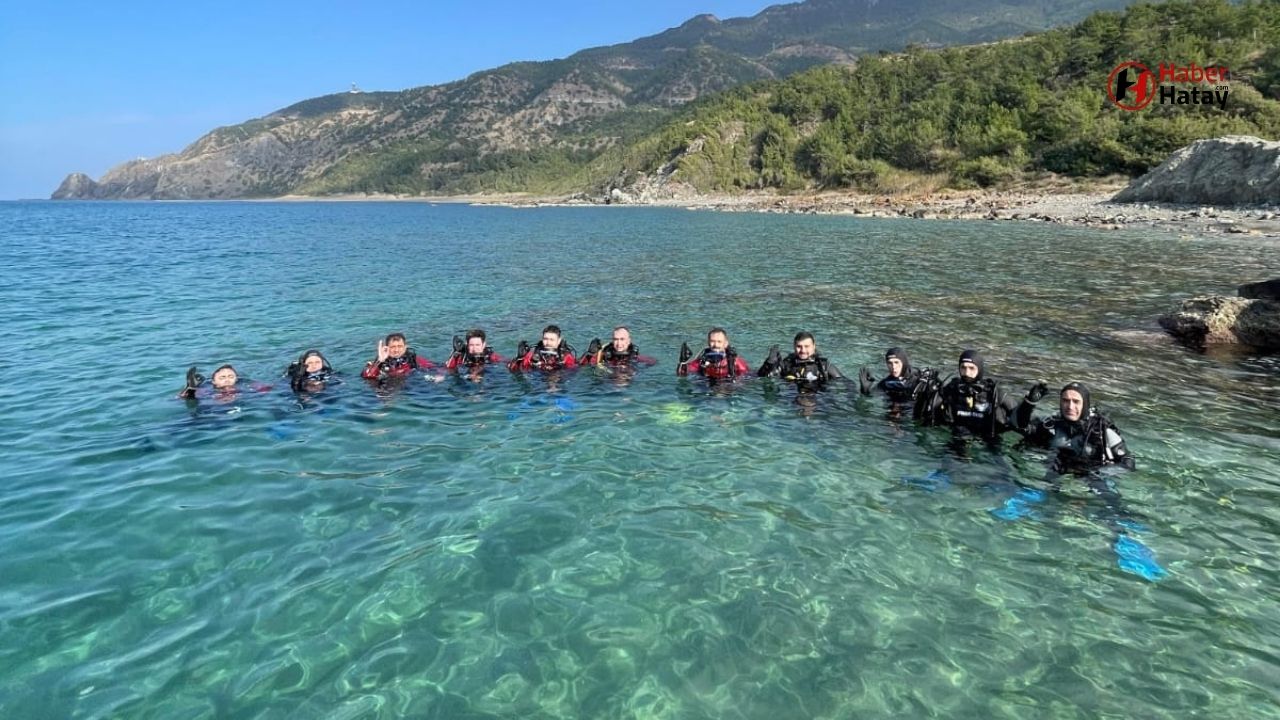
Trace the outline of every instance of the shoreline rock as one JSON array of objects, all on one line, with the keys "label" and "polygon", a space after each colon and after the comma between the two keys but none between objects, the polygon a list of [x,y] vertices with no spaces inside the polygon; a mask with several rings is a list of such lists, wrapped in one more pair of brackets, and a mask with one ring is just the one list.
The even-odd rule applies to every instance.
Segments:
[{"label": "shoreline rock", "polygon": [[1184,343],[1197,348],[1203,348],[1213,345],[1242,345],[1266,352],[1280,350],[1280,303],[1274,301],[1220,296],[1200,296],[1183,301],[1178,308],[1158,319],[1161,327]]}]

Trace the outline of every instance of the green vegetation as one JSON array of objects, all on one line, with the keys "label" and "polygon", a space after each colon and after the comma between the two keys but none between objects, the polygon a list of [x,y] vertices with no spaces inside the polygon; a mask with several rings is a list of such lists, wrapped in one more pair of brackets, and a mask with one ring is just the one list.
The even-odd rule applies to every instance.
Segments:
[{"label": "green vegetation", "polygon": [[549,194],[568,192],[581,186],[583,167],[597,152],[561,147],[483,153],[475,147],[460,143],[434,140],[401,143],[377,152],[355,155],[337,164],[320,178],[300,188],[301,193],[320,195],[354,193],[382,193],[416,195],[439,195],[520,192],[531,192]]},{"label": "green vegetation", "polygon": [[[826,66],[781,81],[752,84],[695,104],[666,128],[597,163],[622,162],[621,177],[675,163],[681,178],[701,189],[725,191],[750,188],[855,187],[878,191],[902,185],[904,173],[940,177],[955,187],[1000,185],[1037,170],[1085,177],[1116,173],[1139,174],[1164,160],[1170,152],[1197,139],[1232,134],[1280,137],[1280,2],[1252,0],[1235,6],[1223,0],[1182,0],[1093,15],[1075,27],[990,45],[938,50],[910,48],[905,54],[865,58],[854,69]],[[1109,103],[1105,89],[1110,70],[1125,60],[1140,60],[1155,70],[1157,62],[1227,66],[1233,71],[1227,107],[1153,104],[1141,112],[1124,112]]]}]

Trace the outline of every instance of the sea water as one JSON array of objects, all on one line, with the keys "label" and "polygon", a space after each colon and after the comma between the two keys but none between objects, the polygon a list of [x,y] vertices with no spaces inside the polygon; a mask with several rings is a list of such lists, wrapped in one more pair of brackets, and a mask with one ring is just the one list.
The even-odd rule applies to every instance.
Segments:
[{"label": "sea water", "polygon": [[[0,716],[8,718],[469,718],[1280,717],[1280,359],[1183,350],[1157,331],[1153,319],[1185,297],[1280,275],[1275,241],[1134,229],[1108,232],[1048,225],[702,213],[659,209],[511,209],[401,203],[0,203]],[[1043,490],[1046,455],[1010,443],[954,454],[942,429],[920,429],[841,383],[814,397],[756,378],[726,389],[674,376],[681,341],[696,349],[718,324],[753,367],[802,329],[850,377],[864,364],[881,375],[884,348],[900,344],[917,364],[951,372],[962,347],[984,349],[990,373],[1018,398],[1032,382],[1084,380],[1125,437],[1140,469],[1118,477],[1119,509],[1072,482],[1003,514],[1021,486]],[[381,335],[402,330],[419,355],[444,361],[453,336],[479,325],[503,356],[553,322],[578,349],[622,323],[659,365],[625,376],[590,369],[549,378],[506,371],[373,388],[357,376]],[[208,373],[225,361],[270,390],[191,405],[175,398],[189,365]],[[303,349],[321,348],[346,379],[315,396],[294,397],[280,374]],[[1116,544],[1122,536],[1141,543],[1167,575],[1155,581],[1122,570]]]}]

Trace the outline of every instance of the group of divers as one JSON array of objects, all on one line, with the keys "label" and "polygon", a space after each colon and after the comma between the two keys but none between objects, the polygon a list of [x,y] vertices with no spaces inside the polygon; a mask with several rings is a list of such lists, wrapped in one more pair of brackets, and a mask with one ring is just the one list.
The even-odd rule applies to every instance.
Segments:
[{"label": "group of divers", "polygon": [[[1168,574],[1157,562],[1151,550],[1133,535],[1146,528],[1121,508],[1113,480],[1115,470],[1133,470],[1136,464],[1116,426],[1095,405],[1088,385],[1073,380],[1059,390],[1057,412],[1037,416],[1036,405],[1049,392],[1046,382],[1035,382],[1019,401],[987,373],[982,354],[969,348],[960,353],[955,374],[945,378],[935,369],[913,366],[903,348],[893,347],[884,352],[884,376],[877,378],[869,367],[859,369],[857,391],[863,396],[882,395],[897,414],[908,412],[922,426],[949,426],[957,443],[978,439],[994,445],[1006,431],[1018,433],[1025,444],[1048,449],[1052,456],[1048,489],[1059,490],[1063,476],[1081,477],[1090,493],[1100,497],[1109,510],[1105,522],[1115,533],[1114,549],[1120,569],[1154,581]],[[416,371],[434,382],[445,379],[440,370],[477,376],[494,365],[518,373],[555,373],[581,367],[596,367],[620,373],[659,363],[655,358],[640,353],[626,326],[615,327],[607,344],[596,337],[580,355],[563,337],[559,326],[548,325],[534,346],[521,339],[513,358],[506,360],[491,348],[482,329],[475,328],[453,338],[451,354],[441,366],[414,352],[403,333],[392,333],[377,342],[376,356],[365,364],[360,376],[374,384],[401,382]],[[696,354],[683,342],[676,367],[677,376],[701,376],[711,384],[730,383],[753,375],[793,382],[801,393],[812,393],[849,380],[832,362],[818,352],[814,335],[801,331],[793,337],[793,352],[783,356],[775,344],[755,372],[733,347],[723,327],[709,330],[705,347]],[[294,392],[309,394],[322,391],[339,376],[320,350],[310,349],[288,366],[284,374]],[[219,366],[207,380],[192,366],[179,396],[188,400],[233,398],[242,389],[242,381],[232,364]],[[1044,490],[1019,484],[1017,491],[994,514],[1012,521],[1035,514],[1034,507],[1048,497]],[[950,483],[947,472],[936,471],[911,483],[933,490]],[[270,390],[269,384],[248,383],[251,390]]]}]

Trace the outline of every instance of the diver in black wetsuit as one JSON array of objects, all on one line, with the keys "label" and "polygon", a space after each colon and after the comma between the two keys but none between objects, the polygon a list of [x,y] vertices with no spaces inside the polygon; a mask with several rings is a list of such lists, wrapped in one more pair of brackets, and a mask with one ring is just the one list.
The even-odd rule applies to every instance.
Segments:
[{"label": "diver in black wetsuit", "polygon": [[782,358],[777,345],[772,346],[768,356],[757,372],[758,377],[772,377],[815,387],[827,381],[844,377],[841,371],[831,362],[817,352],[814,336],[809,332],[801,331],[794,337],[793,346],[795,351]]},{"label": "diver in black wetsuit", "polygon": [[911,365],[908,355],[902,348],[892,347],[885,352],[885,359],[888,375],[878,381],[865,366],[859,372],[859,383],[861,395],[870,395],[874,392],[882,392],[892,401],[905,403],[914,399],[918,391],[924,387],[923,381],[936,377],[936,372],[927,368],[922,371]]},{"label": "diver in black wetsuit", "polygon": [[315,349],[311,349],[304,352],[296,362],[290,364],[285,373],[290,380],[290,386],[294,392],[315,392],[324,389],[327,383],[334,379],[335,374],[330,364],[320,351]]},{"label": "diver in black wetsuit", "polygon": [[1131,470],[1135,468],[1135,462],[1116,426],[1092,405],[1090,390],[1081,382],[1072,382],[1060,390],[1059,412],[1047,418],[1032,419],[1035,403],[1045,394],[1046,386],[1042,383],[1035,385],[1018,407],[1014,423],[1025,435],[1027,443],[1056,451],[1052,469],[1057,473],[1086,472],[1113,465]]},{"label": "diver in black wetsuit", "polygon": [[914,417],[924,425],[950,425],[957,437],[979,437],[990,442],[996,441],[1003,432],[1016,429],[1013,416],[1018,406],[999,386],[995,380],[986,376],[982,356],[976,350],[966,349],[959,358],[958,374],[943,385],[935,378],[927,381],[914,406]]},{"label": "diver in black wetsuit", "polygon": [[[1014,422],[1024,434],[1026,443],[1055,451],[1050,473],[1045,479],[1054,493],[1062,489],[1062,475],[1079,476],[1090,493],[1102,501],[1104,507],[1087,512],[1088,516],[1114,532],[1112,544],[1120,569],[1153,582],[1168,576],[1168,572],[1158,561],[1154,552],[1142,542],[1140,535],[1148,530],[1140,517],[1124,507],[1111,470],[1134,470],[1136,464],[1116,426],[1093,405],[1088,387],[1081,382],[1071,382],[1059,392],[1059,412],[1046,418],[1032,420],[1034,404],[1046,394],[1047,386],[1043,383],[1036,383],[1018,408]],[[1028,504],[1043,501],[1044,492],[1031,488],[1025,488],[993,513],[1004,519],[1016,519],[1028,513]]]}]

